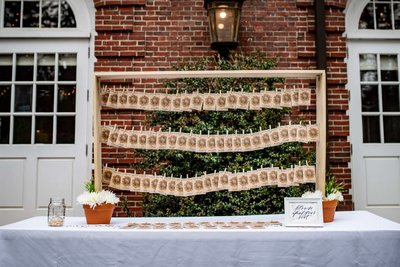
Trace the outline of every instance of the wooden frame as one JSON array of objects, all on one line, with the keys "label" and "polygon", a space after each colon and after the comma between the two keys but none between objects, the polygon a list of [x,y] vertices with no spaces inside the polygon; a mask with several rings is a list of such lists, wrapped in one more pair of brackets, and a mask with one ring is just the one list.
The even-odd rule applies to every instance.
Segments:
[{"label": "wooden frame", "polygon": [[137,72],[95,72],[93,82],[93,119],[94,165],[94,178],[96,191],[102,190],[102,171],[100,127],[101,126],[100,105],[100,85],[102,80],[140,79],[144,78],[161,79],[194,78],[308,78],[316,80],[316,122],[319,128],[319,140],[316,144],[316,189],[320,190],[324,196],[325,192],[326,162],[326,117],[327,113],[326,106],[326,75],[324,70],[246,70],[222,71],[218,70],[214,71],[159,71]]}]

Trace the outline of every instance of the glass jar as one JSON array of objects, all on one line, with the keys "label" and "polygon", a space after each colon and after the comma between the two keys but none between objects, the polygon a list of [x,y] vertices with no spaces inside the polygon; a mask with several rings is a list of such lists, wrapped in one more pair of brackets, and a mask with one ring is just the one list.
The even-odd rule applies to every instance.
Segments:
[{"label": "glass jar", "polygon": [[50,202],[48,206],[48,226],[52,226],[57,227],[63,226],[65,217],[65,212],[66,210],[64,198],[50,198]]}]

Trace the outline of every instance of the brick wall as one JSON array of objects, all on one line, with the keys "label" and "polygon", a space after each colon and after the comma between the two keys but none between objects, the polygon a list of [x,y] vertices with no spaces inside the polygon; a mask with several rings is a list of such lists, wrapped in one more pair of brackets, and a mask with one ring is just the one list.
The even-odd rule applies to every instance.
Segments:
[{"label": "brick wall", "polygon": [[[95,0],[96,14],[96,30],[98,34],[95,41],[96,71],[142,71],[171,69],[174,65],[203,57],[215,56],[215,52],[211,50],[206,11],[201,0]],[[272,58],[278,58],[278,69],[315,69],[315,18],[313,0],[246,0],[243,5],[239,34],[240,42],[237,51],[248,54],[260,51]],[[326,1],[327,64],[328,107],[329,119],[328,126],[329,136],[328,140],[330,171],[339,180],[345,182],[350,189],[351,179],[348,164],[350,160],[348,104],[348,92],[345,88],[346,80],[346,42],[342,34],[345,28],[343,11],[346,4],[346,0]],[[105,123],[131,126],[140,124],[145,118],[145,113],[137,112],[105,110],[102,114],[102,119]],[[129,167],[129,159],[136,160],[131,150],[118,149],[103,147],[103,161],[111,165],[123,168]],[[142,216],[140,194],[125,192],[121,192],[122,196],[126,198],[133,216]],[[293,111],[298,115],[309,118],[315,117],[314,108]],[[348,210],[352,208],[351,195],[345,195],[345,202],[340,205],[340,209]],[[121,206],[116,211],[116,216],[125,216]],[[119,80],[117,86],[132,87],[131,83],[124,84]]]}]

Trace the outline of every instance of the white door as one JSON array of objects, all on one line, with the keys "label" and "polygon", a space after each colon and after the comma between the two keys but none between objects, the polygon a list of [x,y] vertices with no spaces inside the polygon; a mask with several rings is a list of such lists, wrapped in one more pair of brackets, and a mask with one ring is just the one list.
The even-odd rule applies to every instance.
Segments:
[{"label": "white door", "polygon": [[87,175],[88,169],[87,132],[89,128],[88,123],[88,51],[89,43],[88,39],[71,39],[57,40],[2,40],[0,44],[0,225],[37,215],[47,215],[47,207],[50,197],[60,197],[65,198],[68,216],[80,212],[76,205],[76,196],[83,191],[83,182],[88,179]]},{"label": "white door", "polygon": [[395,41],[354,41],[348,43],[349,52],[348,73],[348,87],[350,91],[350,129],[352,149],[352,158],[351,163],[353,190],[353,198],[356,210],[366,210],[395,221],[400,222],[400,81],[399,71],[400,61],[400,43]]}]

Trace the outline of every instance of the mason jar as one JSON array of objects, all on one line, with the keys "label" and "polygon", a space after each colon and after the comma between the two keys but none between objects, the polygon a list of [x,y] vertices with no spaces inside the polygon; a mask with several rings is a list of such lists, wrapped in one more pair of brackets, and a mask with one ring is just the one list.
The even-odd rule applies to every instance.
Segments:
[{"label": "mason jar", "polygon": [[56,227],[60,227],[64,225],[65,213],[66,210],[64,198],[50,198],[50,202],[48,206],[48,226]]}]

